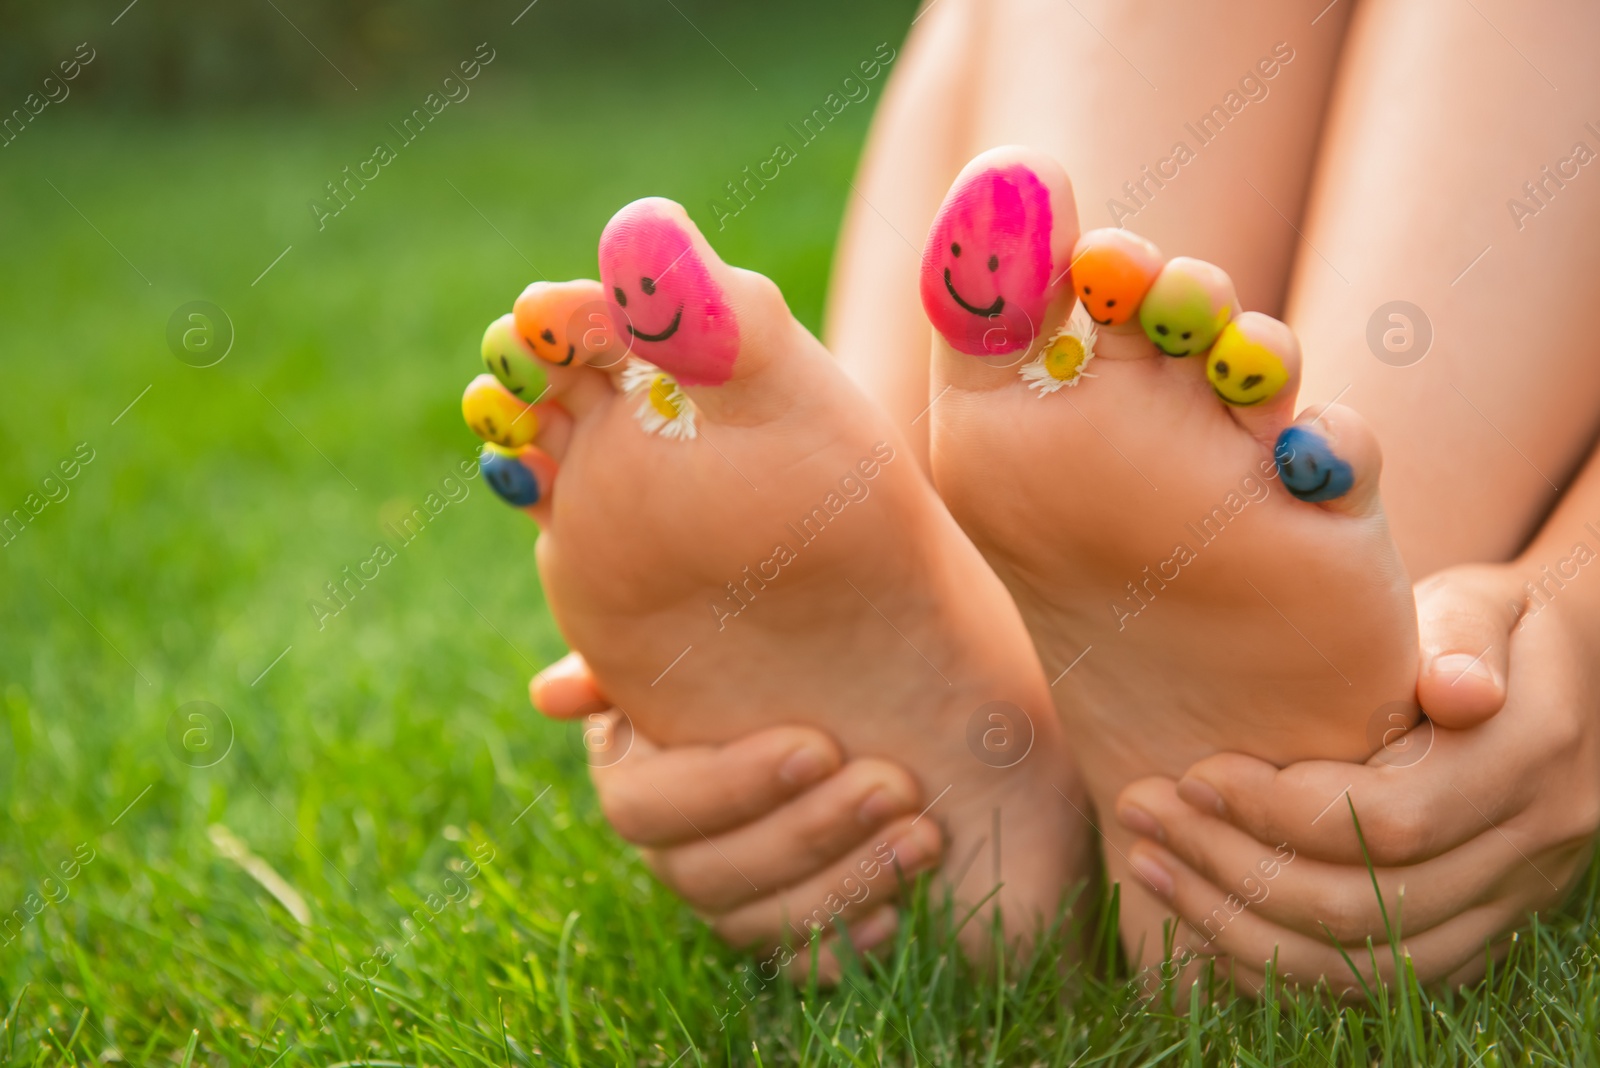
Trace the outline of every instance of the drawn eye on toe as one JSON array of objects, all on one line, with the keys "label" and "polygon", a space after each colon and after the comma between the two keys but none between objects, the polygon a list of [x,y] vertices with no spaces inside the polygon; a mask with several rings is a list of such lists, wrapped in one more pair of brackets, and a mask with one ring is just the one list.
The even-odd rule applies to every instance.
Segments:
[{"label": "drawn eye on toe", "polygon": [[654,280],[648,277],[641,277],[640,282],[640,289],[647,295],[654,295],[656,289],[656,285]]},{"label": "drawn eye on toe", "polygon": [[552,329],[546,328],[539,335],[546,343],[553,344],[555,343],[555,339]]},{"label": "drawn eye on toe", "polygon": [[952,243],[951,248],[952,255],[957,258],[959,258],[961,254],[961,247],[959,243]]},{"label": "drawn eye on toe", "polygon": [[991,273],[997,271],[999,264],[999,260],[998,256],[992,254],[989,258],[987,265],[988,269]]},{"label": "drawn eye on toe", "polygon": [[[1230,368],[1226,361],[1218,360],[1215,364],[1215,370],[1217,377],[1226,379],[1229,374]],[[1260,380],[1260,376],[1256,375],[1246,380],[1247,385],[1253,378],[1256,382]]]},{"label": "drawn eye on toe", "polygon": [[619,306],[626,307],[627,303],[627,299],[625,291],[619,286],[614,287],[614,296]]}]

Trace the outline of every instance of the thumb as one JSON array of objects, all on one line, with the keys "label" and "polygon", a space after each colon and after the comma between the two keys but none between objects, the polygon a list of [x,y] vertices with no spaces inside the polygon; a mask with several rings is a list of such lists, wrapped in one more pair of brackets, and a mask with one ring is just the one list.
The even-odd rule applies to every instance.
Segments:
[{"label": "thumb", "polygon": [[1521,615],[1524,598],[1519,582],[1508,568],[1493,566],[1471,565],[1446,569],[1417,584],[1415,591],[1418,610],[1420,666],[1417,695],[1422,708],[1438,725],[1459,730],[1485,721],[1500,710],[1506,698],[1510,635]]}]

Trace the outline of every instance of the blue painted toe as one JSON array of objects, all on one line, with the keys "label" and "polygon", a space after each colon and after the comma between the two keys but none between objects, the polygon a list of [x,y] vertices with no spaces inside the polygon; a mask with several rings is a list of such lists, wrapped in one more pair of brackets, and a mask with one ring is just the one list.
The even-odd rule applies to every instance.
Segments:
[{"label": "blue painted toe", "polygon": [[1352,467],[1334,454],[1325,440],[1315,432],[1302,426],[1290,426],[1281,433],[1275,446],[1275,458],[1284,487],[1298,499],[1309,502],[1323,502],[1341,497],[1351,489],[1354,480]]},{"label": "blue painted toe", "polygon": [[538,503],[541,496],[538,483],[532,472],[515,457],[486,447],[480,454],[480,468],[490,488],[503,500],[516,507],[524,507]]}]

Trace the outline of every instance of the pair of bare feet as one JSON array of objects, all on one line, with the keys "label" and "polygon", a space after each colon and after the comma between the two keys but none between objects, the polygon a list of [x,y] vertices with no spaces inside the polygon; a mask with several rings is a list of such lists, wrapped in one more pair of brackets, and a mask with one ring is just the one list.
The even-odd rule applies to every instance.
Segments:
[{"label": "pair of bare feet", "polygon": [[[486,375],[467,390],[467,420],[488,441],[483,470],[494,489],[541,523],[537,562],[556,621],[603,691],[645,736],[666,745],[724,742],[773,723],[801,723],[833,733],[849,756],[887,757],[913,770],[948,841],[942,873],[960,903],[998,902],[1010,934],[1022,937],[1053,915],[1062,892],[1087,873],[1090,806],[1108,816],[1124,786],[1148,775],[1178,776],[1199,758],[1228,749],[1283,763],[1315,757],[1366,760],[1414,695],[1417,661],[1413,596],[1378,503],[1379,449],[1357,415],[1334,405],[1293,418],[1300,353],[1286,326],[1238,307],[1225,273],[1197,260],[1164,261],[1152,245],[1119,231],[1079,235],[1070,181],[1054,159],[1008,147],[981,154],[958,177],[929,234],[922,267],[922,301],[934,328],[930,486],[891,423],[793,318],[770,280],[724,264],[676,203],[644,199],[619,211],[600,238],[600,282],[536,283],[485,336]],[[1171,881],[1158,855],[1103,819],[1107,874],[1122,885],[1121,927],[1129,953],[1146,964],[1161,958]],[[904,825],[882,854],[909,863],[917,841]]]}]

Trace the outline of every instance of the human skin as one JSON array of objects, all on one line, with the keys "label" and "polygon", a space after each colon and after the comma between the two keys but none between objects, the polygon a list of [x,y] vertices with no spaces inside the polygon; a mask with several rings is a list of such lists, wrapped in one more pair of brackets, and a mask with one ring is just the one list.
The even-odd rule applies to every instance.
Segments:
[{"label": "human skin", "polygon": [[[1415,920],[1420,874],[1451,871],[1449,894],[1429,914],[1435,938],[1408,924],[1408,949],[1423,980],[1468,979],[1481,967],[1483,941],[1562,896],[1598,818],[1593,710],[1600,685],[1578,654],[1600,608],[1576,582],[1514,635],[1508,602],[1523,602],[1523,573],[1568,557],[1574,539],[1597,545],[1580,520],[1600,515],[1594,477],[1586,478],[1526,553],[1518,554],[1555,496],[1591,445],[1600,406],[1579,308],[1600,264],[1588,236],[1600,219],[1600,183],[1569,182],[1517,230],[1505,202],[1581,136],[1597,73],[1583,64],[1581,43],[1595,35],[1568,16],[1519,27],[1515,47],[1496,34],[1502,12],[1408,4],[1363,6],[1347,47],[1313,207],[1302,220],[1292,178],[1260,176],[1235,142],[1243,165],[1188,170],[1139,214],[1138,227],[1170,253],[1200,253],[1232,268],[1245,306],[1274,311],[1270,281],[1300,247],[1287,317],[1306,343],[1306,397],[1340,398],[1368,416],[1386,447],[1385,492],[1400,547],[1419,582],[1422,657],[1418,693],[1437,730],[1427,758],[1410,768],[1367,768],[1311,762],[1279,770],[1224,753],[1195,765],[1180,792],[1169,780],[1132,787],[1123,801],[1159,819],[1178,880],[1212,874],[1203,891],[1186,882],[1173,905],[1196,922],[1213,909],[1239,859],[1286,841],[1325,867],[1275,885],[1271,904],[1231,927],[1237,939],[1279,944],[1287,970],[1307,973],[1322,966],[1314,918],[1339,905],[1341,938],[1386,940],[1376,900],[1349,880],[1366,877],[1348,820],[1316,819],[1347,783],[1375,864],[1412,875],[1406,913]],[[1086,106],[1075,125],[1048,109],[1072,110],[1072,101],[1016,110],[986,124],[984,102],[1006,94],[1004,77],[979,87],[983,44],[942,81],[930,72],[942,37],[948,60],[970,11],[948,0],[925,17],[886,96],[857,187],[836,270],[828,339],[834,351],[906,426],[926,405],[926,322],[899,313],[914,296],[915,263],[898,232],[920,235],[966,149],[1008,139],[1053,146],[1074,173],[1086,202],[1136,171],[1124,143],[1155,120],[1129,90],[1143,83],[1107,42],[1046,15],[1029,23],[1041,49],[1085,48],[1094,58],[1078,67],[1120,93],[1114,130]],[[1424,306],[1440,331],[1430,357],[1403,369],[1374,360],[1364,336],[1373,307],[1399,297]],[[1315,24],[1333,43],[1324,54],[1295,36],[1296,59],[1277,81],[1333,66],[1343,4]],[[916,183],[894,161],[917,144],[945,151],[949,171]],[[1161,53],[1109,14],[1085,11],[1111,42],[1135,58]],[[1250,119],[1318,127],[1279,94]],[[919,111],[914,89],[962,95],[962,109]],[[1015,47],[1003,28],[1032,9],[1004,4],[990,24]],[[1223,796],[1227,819],[1218,819],[1201,782]],[[1479,784],[1470,807],[1452,782]],[[1173,110],[1206,106],[1199,88]],[[1503,63],[1482,63],[1489,49],[1503,49]],[[1493,249],[1462,275],[1484,244]],[[1562,88],[1555,94],[1532,63]]]}]

